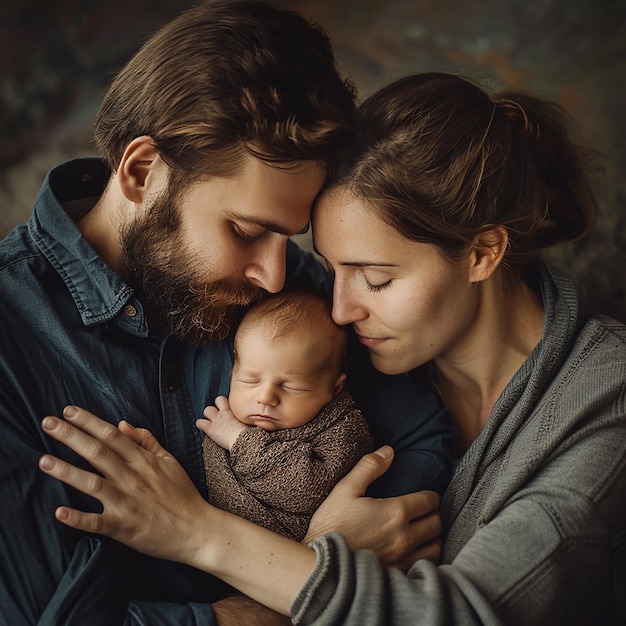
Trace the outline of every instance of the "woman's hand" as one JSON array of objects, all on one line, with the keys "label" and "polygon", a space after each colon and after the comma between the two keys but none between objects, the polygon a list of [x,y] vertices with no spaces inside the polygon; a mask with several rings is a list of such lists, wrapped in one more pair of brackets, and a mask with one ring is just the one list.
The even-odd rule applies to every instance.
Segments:
[{"label": "woman's hand", "polygon": [[41,424],[45,432],[87,460],[102,476],[83,470],[50,455],[41,457],[40,466],[43,471],[101,502],[104,510],[101,514],[87,513],[63,505],[56,510],[56,518],[71,527],[92,533],[104,534],[148,555],[181,562],[215,575],[256,600],[285,615],[315,566],[315,553],[305,546],[210,505],[202,498],[180,464],[160,445],[148,430],[134,428],[124,421],[117,427],[76,406],[64,409],[65,420],[47,416]]},{"label": "woman's hand", "polygon": [[322,534],[335,530],[343,534],[352,550],[369,549],[375,552],[383,564],[407,571],[416,560],[423,558],[436,562],[440,559],[441,545],[440,539],[441,527],[438,509],[440,498],[436,492],[424,491],[391,498],[374,498],[364,497],[367,486],[388,469],[393,459],[393,450],[386,446],[373,453],[366,455],[335,487],[313,516],[304,542],[308,543]]},{"label": "woman's hand", "polygon": [[213,510],[202,498],[182,467],[157,441],[148,430],[134,428],[125,421],[117,427],[78,407],[68,406],[64,411],[65,421],[54,417],[45,417],[41,426],[47,434],[67,446],[86,459],[102,476],[81,469],[50,455],[43,456],[40,461],[42,471],[100,501],[103,507],[103,513],[87,513],[65,506],[60,506],[55,513],[58,520],[71,527],[92,533],[104,534],[151,556],[189,563],[207,537],[206,517]]}]

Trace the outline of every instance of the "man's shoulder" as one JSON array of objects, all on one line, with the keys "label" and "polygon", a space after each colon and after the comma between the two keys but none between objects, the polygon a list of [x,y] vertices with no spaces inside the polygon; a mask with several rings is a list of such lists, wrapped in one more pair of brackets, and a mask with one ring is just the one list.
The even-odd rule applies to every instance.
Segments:
[{"label": "man's shoulder", "polygon": [[19,265],[27,264],[33,259],[41,257],[41,253],[32,240],[28,233],[27,225],[23,224],[15,228],[0,241],[0,280],[8,279],[14,273],[5,271],[10,268],[14,268]]}]

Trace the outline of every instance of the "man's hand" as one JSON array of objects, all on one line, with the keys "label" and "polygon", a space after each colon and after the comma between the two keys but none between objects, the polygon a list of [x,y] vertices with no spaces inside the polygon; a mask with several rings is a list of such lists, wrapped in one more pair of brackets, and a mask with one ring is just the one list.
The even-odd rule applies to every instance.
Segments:
[{"label": "man's hand", "polygon": [[364,496],[368,485],[388,469],[393,459],[393,450],[386,446],[364,457],[335,487],[313,516],[304,542],[308,543],[317,537],[332,530],[342,533],[352,550],[369,549],[375,552],[383,564],[407,571],[416,560],[424,558],[438,563],[441,550],[440,538],[441,526],[438,509],[440,499],[437,493],[428,490],[391,498],[378,499]]},{"label": "man's hand", "polygon": [[251,427],[238,420],[231,410],[227,398],[219,395],[216,399],[216,406],[207,406],[204,410],[203,414],[206,419],[200,419],[196,421],[196,426],[222,448],[230,451],[240,433],[245,429]]},{"label": "man's hand", "polygon": [[240,626],[248,624],[253,624],[256,626],[286,626],[292,623],[290,618],[278,613],[251,599],[246,596],[240,595],[225,598],[212,604],[212,607],[216,618],[218,626]]}]

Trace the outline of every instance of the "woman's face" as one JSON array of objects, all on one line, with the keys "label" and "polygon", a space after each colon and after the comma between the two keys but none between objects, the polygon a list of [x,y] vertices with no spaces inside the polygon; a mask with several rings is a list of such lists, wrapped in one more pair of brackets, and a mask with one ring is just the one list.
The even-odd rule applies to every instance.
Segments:
[{"label": "woman's face", "polygon": [[361,342],[368,348],[372,362],[377,369],[388,374],[404,373],[436,357],[462,357],[476,311],[474,284],[469,280],[468,262],[449,263],[434,245],[410,241],[381,219],[370,207],[344,190],[333,190],[320,197],[313,214],[313,230],[315,247],[334,273],[333,318],[339,324],[352,324]]}]

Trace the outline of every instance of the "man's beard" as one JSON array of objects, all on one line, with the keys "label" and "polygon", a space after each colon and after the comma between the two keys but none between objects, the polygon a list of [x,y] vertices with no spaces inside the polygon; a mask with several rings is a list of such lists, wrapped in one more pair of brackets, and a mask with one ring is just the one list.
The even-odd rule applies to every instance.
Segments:
[{"label": "man's beard", "polygon": [[211,281],[203,280],[199,277],[207,274],[192,257],[185,252],[184,243],[181,238],[179,209],[176,196],[169,189],[158,197],[143,217],[137,219],[125,227],[121,234],[122,260],[130,282],[140,300],[147,305],[151,314],[156,316],[182,342],[196,346],[208,345],[224,339],[240,316],[244,307],[259,299],[264,293],[263,289],[249,285],[234,286],[223,280]]}]

